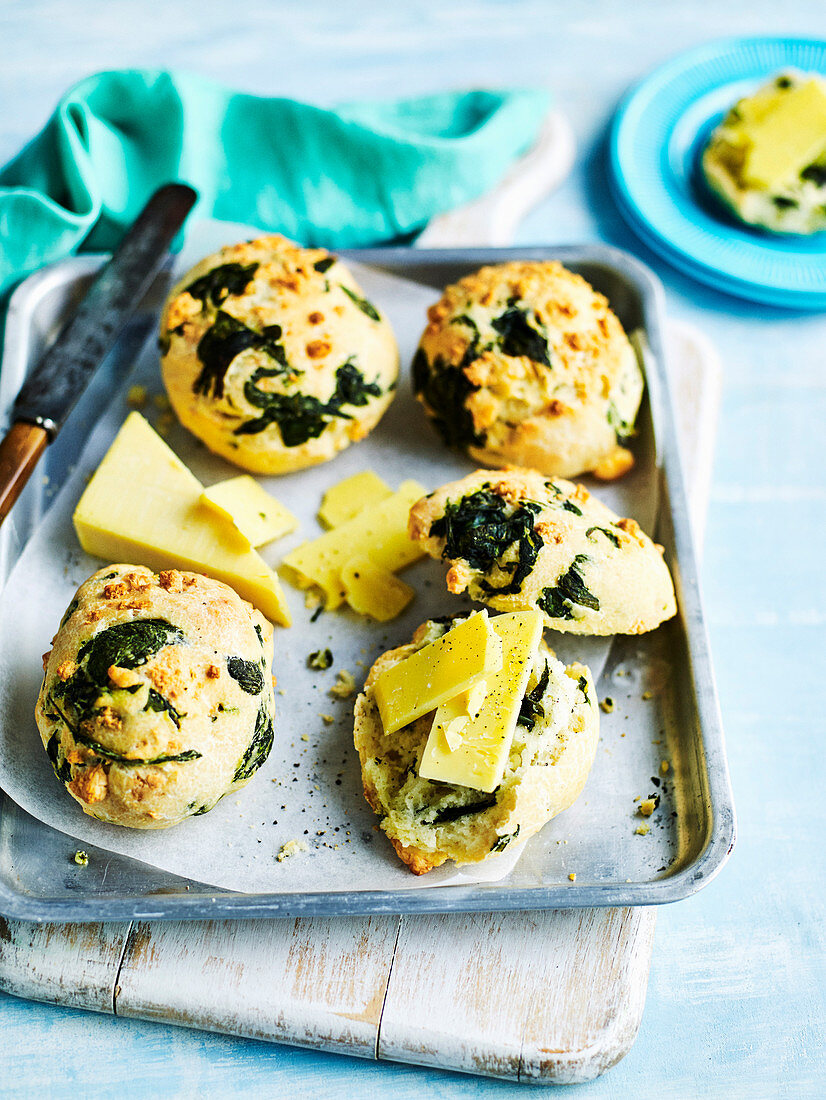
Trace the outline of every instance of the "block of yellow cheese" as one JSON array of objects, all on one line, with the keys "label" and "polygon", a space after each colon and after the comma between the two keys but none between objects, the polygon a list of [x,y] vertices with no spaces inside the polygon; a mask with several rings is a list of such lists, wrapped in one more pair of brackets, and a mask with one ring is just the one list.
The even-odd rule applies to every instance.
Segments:
[{"label": "block of yellow cheese", "polygon": [[340,571],[353,557],[368,557],[378,566],[393,572],[421,558],[424,552],[419,543],[412,541],[407,532],[408,516],[412,504],[424,495],[425,490],[415,481],[405,481],[394,494],[372,507],[365,509],[353,518],[316,539],[302,544],[284,558],[282,564],[290,578],[301,588],[316,586],[322,589],[325,597],[325,607],[329,610],[340,606],[346,595]]},{"label": "block of yellow cheese", "polygon": [[240,475],[215,484],[203,490],[203,499],[206,504],[217,510],[236,526],[251,547],[258,547],[294,531],[298,526],[298,521],[286,507],[268,493],[255,478],[249,475]]},{"label": "block of yellow cheese", "polygon": [[750,142],[743,170],[743,177],[750,183],[768,190],[773,190],[795,177],[826,149],[826,85],[815,79],[811,79],[778,94],[770,109],[758,119],[742,127]]},{"label": "block of yellow cheese", "polygon": [[392,496],[392,490],[379,476],[369,469],[350,477],[333,486],[325,492],[318,514],[319,520],[325,528],[334,528],[353,518],[366,508],[371,507]]},{"label": "block of yellow cheese", "polygon": [[349,560],[341,571],[341,579],[345,590],[347,603],[357,612],[371,617],[381,622],[389,621],[399,615],[415,596],[415,590],[388,570],[376,565],[370,558],[356,557]]},{"label": "block of yellow cheese", "polygon": [[426,779],[464,786],[490,793],[499,786],[510,753],[515,727],[535,655],[542,635],[542,614],[536,611],[501,614],[491,619],[491,625],[502,640],[503,660],[501,670],[484,675],[485,688],[481,704],[471,698],[473,690],[446,700],[438,707],[420,765],[419,775]]},{"label": "block of yellow cheese", "polygon": [[473,682],[502,668],[503,652],[500,636],[492,627],[486,611],[475,613],[439,638],[383,672],[374,684],[374,694],[385,734],[391,734],[469,688]]},{"label": "block of yellow cheese", "polygon": [[177,568],[201,572],[228,584],[270,619],[288,627],[291,616],[277,577],[230,522],[201,500],[203,486],[138,412],[130,413],[78,503],[73,518],[79,540],[86,553],[111,561],[141,564],[153,569]]}]

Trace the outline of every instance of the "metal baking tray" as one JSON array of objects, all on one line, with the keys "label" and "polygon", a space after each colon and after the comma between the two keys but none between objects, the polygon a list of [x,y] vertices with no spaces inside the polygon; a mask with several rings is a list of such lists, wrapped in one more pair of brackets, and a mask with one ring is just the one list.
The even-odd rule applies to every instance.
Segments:
[{"label": "metal baking tray", "polygon": [[[662,332],[663,293],[655,277],[631,255],[602,245],[506,249],[421,250],[409,248],[355,251],[343,255],[433,288],[435,302],[441,287],[484,264],[516,259],[558,259],[606,295],[627,331],[640,329],[646,336],[648,388],[637,445],[653,454],[652,503],[656,502],[656,532],[674,576],[679,608],[677,617],[649,635],[615,638],[598,685],[599,698],[614,697],[617,713],[601,715],[601,738],[596,761],[581,801],[565,814],[530,840],[512,872],[501,881],[400,891],[330,889],[325,892],[245,894],[218,890],[84,844],[91,860],[80,870],[70,860],[79,842],[29,816],[0,791],[0,912],[9,917],[42,921],[93,921],[123,919],[189,919],[650,905],[676,901],[697,891],[721,868],[735,843],[734,811],[666,370]],[[4,580],[80,453],[100,412],[154,324],[165,287],[160,279],[120,343],[102,367],[0,533],[0,577]],[[35,362],[103,260],[99,255],[69,259],[28,278],[13,294],[8,315],[0,391],[0,412],[5,417],[26,370]],[[635,796],[661,797],[648,836],[638,835]],[[655,700],[641,703],[647,682],[667,668],[671,671]],[[431,431],[417,420],[410,430]],[[359,770],[354,752],[349,765]]]}]

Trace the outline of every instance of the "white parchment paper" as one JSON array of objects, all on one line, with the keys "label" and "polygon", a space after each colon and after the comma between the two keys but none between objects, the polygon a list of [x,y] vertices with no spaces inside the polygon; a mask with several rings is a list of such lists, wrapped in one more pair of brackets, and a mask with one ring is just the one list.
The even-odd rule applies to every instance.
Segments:
[{"label": "white parchment paper", "polygon": [[[513,846],[478,869],[441,868],[418,880],[399,862],[363,798],[357,754],[352,745],[352,698],[343,700],[329,694],[338,670],[348,669],[360,686],[372,662],[383,650],[406,641],[422,620],[469,605],[446,594],[443,566],[428,560],[406,570],[403,577],[417,589],[417,597],[402,618],[378,625],[345,609],[323,614],[313,623],[302,593],[284,584],[295,622],[289,631],[276,627],[274,673],[277,679],[275,744],[268,760],[245,789],[224,799],[208,814],[163,831],[144,832],[106,825],[86,816],[54,776],[34,723],[33,711],[42,676],[41,659],[77,586],[103,564],[80,550],[70,517],[86,483],[128,413],[125,396],[131,384],[144,383],[152,395],[162,392],[155,339],[151,339],[135,364],[124,363],[123,382],[92,433],[79,463],[22,554],[0,598],[0,787],[29,814],[78,840],[214,887],[253,893],[415,889],[503,878],[513,867],[521,851]],[[417,478],[427,491],[471,471],[473,464],[445,450],[411,393],[407,369],[424,325],[426,308],[440,296],[436,289],[360,266],[355,272],[365,291],[388,314],[400,345],[402,373],[396,399],[374,434],[324,466],[261,482],[301,520],[300,531],[263,549],[263,557],[273,566],[296,544],[321,532],[314,517],[324,489],[356,472],[371,467],[395,489],[403,479]],[[618,486],[598,487],[598,495],[623,515],[633,515],[650,527],[654,480],[647,435],[642,432],[636,469]],[[206,485],[237,473],[176,424],[166,440]],[[253,234],[248,228],[205,222],[190,238],[176,265],[181,273],[215,247]],[[599,678],[611,641],[555,635],[548,640],[563,660],[582,659]],[[326,672],[309,671],[305,662],[311,650],[330,647],[335,661]],[[281,845],[295,838],[307,843],[310,851],[282,862],[275,859]],[[144,414],[156,422],[159,414],[150,401]]]}]

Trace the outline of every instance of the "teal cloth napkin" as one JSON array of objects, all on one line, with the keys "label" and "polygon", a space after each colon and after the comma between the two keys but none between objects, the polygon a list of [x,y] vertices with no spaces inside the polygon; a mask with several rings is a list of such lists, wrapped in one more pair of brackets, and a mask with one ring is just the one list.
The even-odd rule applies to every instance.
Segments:
[{"label": "teal cloth napkin", "polygon": [[0,173],[0,295],[37,268],[75,252],[112,249],[156,186],[181,179],[199,190],[199,215],[253,224],[270,231],[279,231],[304,244],[334,248],[367,246],[415,235],[437,214],[483,194],[497,183],[514,158],[531,145],[549,105],[549,94],[540,90],[473,91],[391,101],[349,103],[330,111],[284,98],[266,98],[235,92],[203,78],[171,71],[109,71],[85,78],[62,98],[46,126]]}]

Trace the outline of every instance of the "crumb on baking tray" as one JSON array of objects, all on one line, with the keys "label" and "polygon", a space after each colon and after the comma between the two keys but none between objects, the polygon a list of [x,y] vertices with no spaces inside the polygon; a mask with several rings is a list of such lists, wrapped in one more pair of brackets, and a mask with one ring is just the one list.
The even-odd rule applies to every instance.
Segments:
[{"label": "crumb on baking tray", "polygon": [[670,767],[668,760],[662,759],[660,766],[660,773],[664,776],[668,774]]},{"label": "crumb on baking tray", "polygon": [[615,709],[615,703],[612,697],[606,696],[600,703],[600,708],[606,713],[612,713]]},{"label": "crumb on baking tray", "polygon": [[288,859],[309,850],[309,846],[305,841],[298,839],[292,839],[283,844],[280,848],[276,856],[277,862],[283,862]]},{"label": "crumb on baking tray", "polygon": [[74,853],[73,862],[79,866],[87,866],[89,862],[89,858],[87,852],[83,850],[78,850]]},{"label": "crumb on baking tray", "polygon": [[317,670],[325,670],[331,667],[333,660],[332,652],[329,648],[325,648],[309,653],[307,660],[307,666],[312,669]]},{"label": "crumb on baking tray", "polygon": [[127,392],[127,404],[134,409],[141,409],[146,405],[147,397],[147,390],[145,386],[141,385],[132,385]]},{"label": "crumb on baking tray", "polygon": [[568,876],[569,881],[574,882],[575,882],[576,878],[577,877],[575,872],[571,872]]},{"label": "crumb on baking tray", "polygon": [[659,796],[655,796],[644,799],[641,799],[638,809],[639,813],[644,817],[650,817],[659,804]]},{"label": "crumb on baking tray", "polygon": [[647,835],[650,831],[650,825],[647,823],[643,823],[635,828],[635,834],[643,836]]},{"label": "crumb on baking tray", "polygon": [[343,669],[337,672],[336,677],[336,682],[330,689],[330,694],[342,699],[347,698],[354,694],[356,689],[355,677],[347,670]]}]

